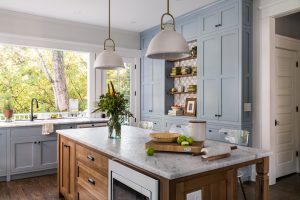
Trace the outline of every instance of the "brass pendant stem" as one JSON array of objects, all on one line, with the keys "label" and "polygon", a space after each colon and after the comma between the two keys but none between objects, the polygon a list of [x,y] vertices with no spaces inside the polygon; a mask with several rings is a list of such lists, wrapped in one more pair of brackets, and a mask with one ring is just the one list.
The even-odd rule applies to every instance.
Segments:
[{"label": "brass pendant stem", "polygon": [[109,0],[109,4],[108,5],[109,10],[108,25],[108,37],[104,42],[104,50],[106,50],[106,43],[107,41],[111,41],[113,44],[113,51],[115,51],[115,43],[113,39],[111,39],[111,16],[110,18],[111,14],[111,0]]},{"label": "brass pendant stem", "polygon": [[169,0],[167,0],[167,12],[162,15],[161,20],[161,25],[160,26],[161,30],[164,30],[163,19],[165,16],[170,16],[172,20],[172,23],[174,31],[175,31],[175,20],[172,14],[170,14],[169,9],[170,5],[169,7]]}]

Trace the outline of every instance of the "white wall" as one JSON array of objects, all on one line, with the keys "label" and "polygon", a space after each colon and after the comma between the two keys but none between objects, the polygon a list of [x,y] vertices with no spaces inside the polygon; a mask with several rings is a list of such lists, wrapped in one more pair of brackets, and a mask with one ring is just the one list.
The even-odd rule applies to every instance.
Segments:
[{"label": "white wall", "polygon": [[[103,27],[67,21],[60,20],[32,15],[21,13],[0,9],[0,34],[7,34],[31,37],[74,42],[83,43],[94,45],[102,45],[108,34],[107,31],[107,27]],[[139,49],[139,34],[135,32],[128,31],[116,29],[112,29],[112,37],[115,41],[118,47],[133,49]]]},{"label": "white wall", "polygon": [[[271,79],[273,71],[271,70],[273,65],[273,51],[275,48],[275,18],[299,11],[300,9],[300,0],[254,0],[253,11],[254,9],[253,20],[253,78],[254,82],[253,89],[253,105],[254,109],[253,114],[253,146],[269,150],[272,150],[274,141],[273,138],[272,130],[274,122],[271,116],[271,108],[272,104],[271,97]],[[276,182],[275,177],[276,175],[274,167],[275,159],[271,155],[270,164],[270,183],[273,184]]]}]

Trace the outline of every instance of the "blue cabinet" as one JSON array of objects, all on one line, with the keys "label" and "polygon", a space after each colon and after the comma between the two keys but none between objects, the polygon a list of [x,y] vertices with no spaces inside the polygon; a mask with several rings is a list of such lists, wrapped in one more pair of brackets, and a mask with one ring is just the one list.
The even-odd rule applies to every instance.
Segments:
[{"label": "blue cabinet", "polygon": [[239,24],[239,6],[237,2],[235,3],[231,3],[227,5],[214,8],[215,7],[207,9],[204,13],[200,18],[200,34],[203,35],[209,34],[229,28],[236,26]]},{"label": "blue cabinet", "polygon": [[[10,131],[11,135],[10,150],[10,156],[11,160],[10,167],[11,174],[16,174],[28,172],[37,171],[48,169],[55,169],[57,166],[57,142],[56,135],[57,134],[53,133],[48,136],[42,135],[42,126],[33,126],[31,127],[25,127],[11,128]],[[71,125],[67,126],[70,127]]]},{"label": "blue cabinet", "polygon": [[176,30],[177,32],[181,33],[184,38],[188,41],[194,40],[197,39],[198,35],[199,25],[198,21],[198,17],[189,17],[186,19],[182,19],[179,21],[179,25],[177,25]]},{"label": "blue cabinet", "polygon": [[155,60],[144,57],[142,58],[141,73],[141,114],[144,115],[150,114],[153,115],[162,115],[164,110],[163,104],[161,102],[163,101],[164,91],[163,87],[164,73],[164,61],[160,60]]},{"label": "blue cabinet", "polygon": [[200,47],[200,69],[201,75],[199,79],[202,90],[200,92],[200,108],[199,110],[201,119],[212,120],[217,120],[229,122],[236,122],[240,119],[239,114],[241,104],[239,101],[240,92],[239,87],[239,74],[238,74],[240,65],[239,62],[240,58],[239,49],[239,33],[237,29],[227,31],[219,32],[207,37],[202,38],[199,45]]},{"label": "blue cabinet", "polygon": [[7,148],[6,150],[7,146],[7,129],[1,129],[0,132],[0,177],[6,175],[7,167]]}]

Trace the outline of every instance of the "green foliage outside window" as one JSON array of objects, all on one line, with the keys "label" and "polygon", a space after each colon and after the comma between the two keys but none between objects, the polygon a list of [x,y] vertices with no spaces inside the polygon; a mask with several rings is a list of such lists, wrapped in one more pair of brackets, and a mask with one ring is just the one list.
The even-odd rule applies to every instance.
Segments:
[{"label": "green foliage outside window", "polygon": [[[35,48],[9,45],[0,45],[0,98],[8,95],[12,97],[12,105],[15,113],[28,113],[30,110],[30,102],[33,97],[37,98],[40,103],[39,112],[56,112],[58,111],[55,105],[54,94],[51,84],[42,70],[41,61],[37,53]],[[88,54],[70,51],[63,51],[64,60],[65,74],[68,96],[70,98],[79,100],[79,110],[82,111],[87,108],[87,72]],[[52,49],[38,49],[44,60],[47,68],[50,74],[53,74],[52,63]]]}]

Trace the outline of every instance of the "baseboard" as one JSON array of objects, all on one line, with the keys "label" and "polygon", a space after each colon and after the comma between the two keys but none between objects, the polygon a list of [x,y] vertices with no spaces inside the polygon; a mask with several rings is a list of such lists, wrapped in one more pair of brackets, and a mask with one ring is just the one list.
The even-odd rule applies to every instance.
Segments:
[{"label": "baseboard", "polygon": [[14,180],[21,179],[34,177],[41,176],[49,175],[58,173],[57,172],[57,169],[48,169],[50,170],[37,171],[35,172],[25,173],[13,175],[11,175],[11,180]]}]

